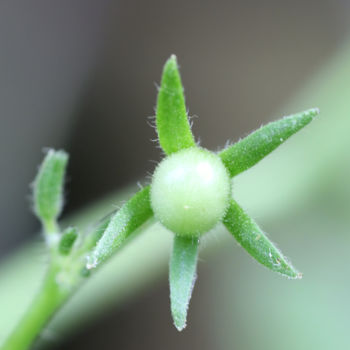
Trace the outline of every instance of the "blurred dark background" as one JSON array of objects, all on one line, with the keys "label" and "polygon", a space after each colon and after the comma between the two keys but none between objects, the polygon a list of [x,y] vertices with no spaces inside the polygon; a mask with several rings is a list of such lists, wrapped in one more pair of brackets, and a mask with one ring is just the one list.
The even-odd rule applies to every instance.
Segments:
[{"label": "blurred dark background", "polygon": [[[1,223],[0,256],[4,257],[37,234],[40,226],[30,211],[29,185],[34,177],[45,147],[63,148],[70,153],[65,212],[66,216],[113,191],[139,181],[145,182],[145,176],[155,168],[151,160],[160,160],[160,151],[151,140],[156,138],[155,131],[148,125],[149,117],[154,115],[157,87],[164,62],[173,52],[178,56],[190,116],[195,116],[193,130],[203,146],[213,149],[223,146],[227,140],[235,140],[274,116],[296,91],[331,57],[344,40],[349,30],[349,2],[344,0],[278,1],[132,1],[90,0],[64,1],[47,1],[1,0],[0,5],[0,157],[1,161],[0,184],[0,219]],[[57,347],[67,349],[178,349],[212,349],[217,347],[206,324],[199,322],[205,315],[206,285],[212,283],[213,272],[207,265],[202,268],[197,288],[202,291],[193,300],[191,307],[190,329],[180,336],[171,326],[166,278],[138,299],[112,312],[90,328],[82,330],[73,338]]]}]

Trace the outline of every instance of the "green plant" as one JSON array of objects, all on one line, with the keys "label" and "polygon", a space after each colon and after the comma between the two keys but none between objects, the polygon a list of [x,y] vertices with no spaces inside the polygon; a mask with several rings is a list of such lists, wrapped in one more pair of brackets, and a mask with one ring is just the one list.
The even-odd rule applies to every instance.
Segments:
[{"label": "green plant", "polygon": [[165,65],[157,104],[156,123],[160,144],[167,157],[157,166],[151,185],[143,188],[137,193],[116,212],[101,221],[96,230],[83,234],[73,227],[69,227],[62,232],[57,222],[62,206],[64,175],[68,157],[63,151],[49,150],[40,168],[33,187],[35,213],[42,222],[45,240],[50,251],[51,258],[47,274],[39,295],[5,343],[3,349],[26,349],[32,344],[38,334],[55,312],[74,292],[91,273],[114,253],[145,223],[154,216],[166,227],[174,232],[174,244],[170,264],[170,285],[171,307],[174,323],[178,330],[182,330],[186,324],[187,310],[195,279],[199,242],[201,235],[208,231],[221,221],[243,247],[259,262],[270,269],[290,278],[300,278],[301,274],[288,262],[254,222],[232,198],[231,178],[253,166],[287,139],[306,125],[318,114],[318,109],[313,109],[287,117],[262,127],[244,139],[215,154],[196,145],[190,127],[186,111],[183,90],[175,56],[172,56]]}]

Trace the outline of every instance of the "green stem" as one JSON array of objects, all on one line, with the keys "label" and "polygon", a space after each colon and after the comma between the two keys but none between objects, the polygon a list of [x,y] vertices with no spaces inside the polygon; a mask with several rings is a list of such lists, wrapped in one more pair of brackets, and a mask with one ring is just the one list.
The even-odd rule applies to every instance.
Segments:
[{"label": "green stem", "polygon": [[49,268],[41,289],[36,298],[12,333],[5,342],[1,350],[22,350],[29,349],[38,336],[41,331],[59,307],[65,302],[72,292],[72,288],[66,289],[61,287],[57,282],[58,271],[60,270],[53,263]]},{"label": "green stem", "polygon": [[44,221],[43,224],[44,229],[45,233],[51,235],[49,234],[54,234],[58,232],[60,232],[58,224],[56,220],[47,220],[49,221]]}]

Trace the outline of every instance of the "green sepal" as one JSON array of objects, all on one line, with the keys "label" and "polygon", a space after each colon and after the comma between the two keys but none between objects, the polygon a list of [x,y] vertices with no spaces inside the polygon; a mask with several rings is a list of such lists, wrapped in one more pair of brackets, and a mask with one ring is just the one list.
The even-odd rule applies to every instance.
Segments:
[{"label": "green sepal", "polygon": [[319,110],[315,108],[296,114],[292,115],[270,123],[262,127],[236,143],[220,152],[219,154],[231,177],[233,177],[253,166],[284,142],[291,136],[308,124],[318,115]]},{"label": "green sepal", "polygon": [[33,187],[34,207],[35,214],[36,214],[43,224],[47,232],[51,232],[56,230],[56,220],[61,212],[63,204],[63,188],[65,172],[68,159],[68,155],[63,151],[57,151],[50,149],[47,153],[40,167],[37,175],[34,181]]},{"label": "green sepal", "polygon": [[161,83],[158,95],[156,114],[156,124],[160,145],[164,152],[168,155],[183,149],[195,146],[195,141],[192,134],[186,110],[184,94],[177,63],[176,56],[172,55],[165,64],[163,71]]},{"label": "green sepal", "polygon": [[134,195],[131,199],[122,206],[110,220],[106,228],[91,255],[88,257],[87,268],[91,269],[96,267],[112,255],[124,242],[133,232],[153,216],[153,212],[151,208],[150,199],[150,187],[147,186]]},{"label": "green sepal", "polygon": [[223,221],[224,224],[228,230],[236,239],[241,246],[254,258],[260,263],[273,271],[292,279],[300,279],[302,276],[287,260],[271,241],[266,236],[254,221],[253,219],[249,217],[237,203],[232,199]]},{"label": "green sepal", "polygon": [[91,227],[85,236],[84,239],[82,246],[80,250],[83,252],[90,252],[96,245],[103,235],[103,234],[106,230],[113,216],[116,214],[117,210],[114,210],[114,211],[110,213],[104,217],[97,223]]},{"label": "green sepal", "polygon": [[186,327],[187,314],[189,303],[196,278],[196,272],[198,253],[199,239],[184,237],[176,235],[174,238],[173,252],[170,260],[169,273],[170,290],[171,310],[175,327],[180,331]]},{"label": "green sepal", "polygon": [[69,255],[76,240],[78,236],[78,234],[77,229],[73,227],[69,227],[64,231],[59,243],[58,249],[60,254],[63,255]]}]

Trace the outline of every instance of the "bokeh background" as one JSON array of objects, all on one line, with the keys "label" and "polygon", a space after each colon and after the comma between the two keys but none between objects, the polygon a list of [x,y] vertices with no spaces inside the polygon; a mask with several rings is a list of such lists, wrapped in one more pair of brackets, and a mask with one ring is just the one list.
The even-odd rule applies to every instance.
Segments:
[{"label": "bokeh background", "polygon": [[[178,56],[190,115],[194,117],[193,131],[204,147],[216,150],[272,119],[315,106],[321,107],[321,118],[315,128],[310,127],[247,176],[242,182],[242,201],[273,239],[305,274],[303,281],[289,281],[273,274],[252,261],[232,239],[224,238],[225,232],[215,234],[204,242],[205,252],[199,264],[199,277],[191,304],[188,328],[181,335],[172,327],[169,307],[165,252],[150,267],[156,270],[142,288],[124,287],[123,298],[113,298],[113,291],[96,290],[102,300],[107,295],[100,308],[82,320],[74,306],[67,306],[66,319],[71,319],[68,327],[53,327],[41,336],[44,346],[49,349],[282,349],[348,349],[350,275],[348,271],[350,234],[349,140],[346,133],[350,125],[350,86],[345,83],[350,74],[350,4],[347,0],[291,1],[115,1],[108,0],[46,1],[2,0],[0,4],[0,194],[0,296],[12,294],[21,299],[29,298],[24,287],[9,279],[7,271],[11,270],[13,279],[27,278],[34,285],[37,274],[24,271],[25,263],[16,265],[17,255],[38,237],[39,225],[31,213],[30,187],[45,147],[63,148],[70,153],[64,219],[104,199],[103,211],[107,212],[118,203],[114,194],[134,186],[139,181],[145,184],[161,154],[152,139],[157,138],[147,119],[154,115],[157,87],[164,62],[173,52]],[[7,307],[0,315],[1,322],[21,311],[21,301],[3,299],[1,303]],[[34,262],[41,263],[41,252]]]}]

